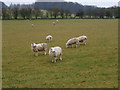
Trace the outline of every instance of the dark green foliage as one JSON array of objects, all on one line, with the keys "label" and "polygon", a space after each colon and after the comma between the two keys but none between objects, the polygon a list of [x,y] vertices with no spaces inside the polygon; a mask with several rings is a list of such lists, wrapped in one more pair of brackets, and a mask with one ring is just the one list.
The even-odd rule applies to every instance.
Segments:
[{"label": "dark green foliage", "polygon": [[27,9],[24,8],[20,9],[20,14],[24,20],[25,18],[26,20],[26,10]]},{"label": "dark green foliage", "polygon": [[17,19],[19,14],[19,9],[17,7],[12,9],[13,13],[14,20],[15,19]]},{"label": "dark green foliage", "polygon": [[[18,19],[22,17],[24,19],[29,19],[34,18],[32,19],[45,18],[72,18],[71,14],[72,15],[74,14],[75,17],[73,18],[79,18],[77,17],[82,18],[119,18],[120,16],[120,7],[115,7],[117,6],[106,8],[100,8],[93,6],[84,6],[80,4],[71,2],[36,2],[36,3],[29,5],[10,5],[10,7],[5,7],[5,5],[2,9],[3,14],[2,15],[2,19],[12,19],[14,16],[14,19]],[[46,11],[46,13],[43,11],[43,12],[40,10],[44,10]]]},{"label": "dark green foliage", "polygon": [[29,19],[31,18],[32,10],[31,8],[26,8],[26,18]]},{"label": "dark green foliage", "polygon": [[78,10],[76,14],[76,16],[80,17],[78,18],[83,18],[84,14],[83,10]]},{"label": "dark green foliage", "polygon": [[5,19],[10,19],[12,16],[12,12],[10,11],[13,11],[9,8],[2,8],[2,18]]},{"label": "dark green foliage", "polygon": [[67,16],[71,16],[71,11],[69,10],[65,10],[65,15],[67,19],[69,17]]}]

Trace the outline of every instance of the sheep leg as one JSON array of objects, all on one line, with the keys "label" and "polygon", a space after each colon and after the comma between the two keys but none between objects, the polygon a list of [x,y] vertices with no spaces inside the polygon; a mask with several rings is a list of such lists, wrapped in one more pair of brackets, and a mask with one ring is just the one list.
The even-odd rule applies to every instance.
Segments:
[{"label": "sheep leg", "polygon": [[62,62],[62,54],[60,54],[60,59]]},{"label": "sheep leg", "polygon": [[76,48],[77,48],[79,44],[79,40],[76,44]]},{"label": "sheep leg", "polygon": [[38,56],[38,52],[34,55],[37,56]]},{"label": "sheep leg", "polygon": [[78,46],[78,44],[76,44],[76,49]]},{"label": "sheep leg", "polygon": [[84,39],[83,44],[86,45],[86,41]]},{"label": "sheep leg", "polygon": [[57,59],[55,56],[54,59],[51,61],[55,63]]},{"label": "sheep leg", "polygon": [[56,62],[57,58],[56,56],[54,59],[54,62]]},{"label": "sheep leg", "polygon": [[44,51],[44,55],[46,55],[46,51]]},{"label": "sheep leg", "polygon": [[54,59],[51,61],[54,63],[57,61]]}]

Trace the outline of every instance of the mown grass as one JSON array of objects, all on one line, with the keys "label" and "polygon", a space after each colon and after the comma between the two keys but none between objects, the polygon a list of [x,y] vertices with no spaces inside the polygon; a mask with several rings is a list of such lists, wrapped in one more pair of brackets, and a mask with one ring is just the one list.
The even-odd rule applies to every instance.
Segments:
[{"label": "mown grass", "polygon": [[[2,77],[3,83],[3,88],[117,88],[118,86],[118,27],[117,25],[118,21],[113,19],[108,19],[104,20],[100,19],[96,19],[92,20],[92,19],[77,20],[73,19],[74,20],[58,20],[61,22],[55,26],[53,26],[51,22],[55,20],[33,20],[29,21],[23,20],[13,20],[15,21],[9,20],[3,21],[3,62],[3,79]],[[44,57],[42,52],[40,52],[38,57],[35,57],[33,52],[31,52],[30,45],[30,44],[34,42],[36,43],[45,42],[45,38],[47,34],[51,34],[54,38],[52,42],[48,43],[48,49],[52,46],[58,46],[62,47],[63,51],[63,61],[58,61],[57,63],[53,63],[52,64],[51,59],[48,55]],[[79,48],[65,48],[65,44],[68,39],[74,37],[82,35],[84,35],[88,36],[88,41],[86,46],[82,45],[79,46]],[[33,23],[36,26],[32,28],[31,24]]]}]

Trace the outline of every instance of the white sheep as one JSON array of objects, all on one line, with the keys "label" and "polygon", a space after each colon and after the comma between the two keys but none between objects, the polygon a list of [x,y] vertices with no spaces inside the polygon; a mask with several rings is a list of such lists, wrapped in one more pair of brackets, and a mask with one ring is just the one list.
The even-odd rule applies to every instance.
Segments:
[{"label": "white sheep", "polygon": [[53,39],[54,38],[50,35],[46,36],[46,38],[47,41],[52,41]]},{"label": "white sheep", "polygon": [[32,28],[33,27],[36,25],[32,24]]},{"label": "white sheep", "polygon": [[44,51],[44,55],[46,55],[47,47],[47,43],[41,43],[37,44],[33,43],[31,45],[31,50],[34,52],[36,52],[35,56],[38,56],[38,52],[43,51]]},{"label": "white sheep", "polygon": [[86,45],[87,37],[88,36],[83,35],[79,37],[76,38],[78,39],[80,43],[82,43]]},{"label": "white sheep", "polygon": [[73,46],[74,43],[76,45],[76,49],[77,48],[79,44],[79,40],[76,38],[72,38],[68,40],[66,44],[66,48],[70,47],[74,47]]},{"label": "white sheep", "polygon": [[51,23],[54,25],[57,23],[53,22]]},{"label": "white sheep", "polygon": [[49,50],[49,56],[54,57],[54,60],[53,58],[52,62],[56,62],[58,58],[58,56],[61,61],[62,59],[62,48],[58,46],[54,47],[51,47]]},{"label": "white sheep", "polygon": [[59,23],[59,20],[56,20],[56,23]]}]

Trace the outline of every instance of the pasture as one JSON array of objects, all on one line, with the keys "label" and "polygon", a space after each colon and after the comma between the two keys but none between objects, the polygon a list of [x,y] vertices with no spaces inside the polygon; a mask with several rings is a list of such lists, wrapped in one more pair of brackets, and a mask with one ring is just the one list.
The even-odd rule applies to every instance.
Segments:
[{"label": "pasture", "polygon": [[[3,49],[2,72],[3,77],[2,78],[2,82],[3,88],[117,88],[118,86],[118,20],[116,19],[80,19],[73,19],[69,20],[65,19],[66,20],[59,20],[59,23],[53,27],[52,22],[56,20],[33,20],[29,21],[25,20],[3,20],[3,26],[2,33],[3,37],[2,44],[3,44],[2,49]],[[52,60],[48,55],[46,56],[43,55],[43,52],[40,52],[38,57],[35,57],[33,52],[31,50],[31,43],[35,42],[36,43],[45,42],[45,37],[50,33],[53,37],[53,41],[48,43],[48,49],[53,46],[58,46],[62,47],[63,51],[63,59],[62,61],[58,61],[55,63],[51,63]],[[82,45],[81,45],[77,48],[66,48],[64,44],[68,41],[67,40],[73,37],[79,36],[81,35],[85,35],[89,38],[88,39],[86,46]],[[34,23],[34,27],[30,26]]]}]

